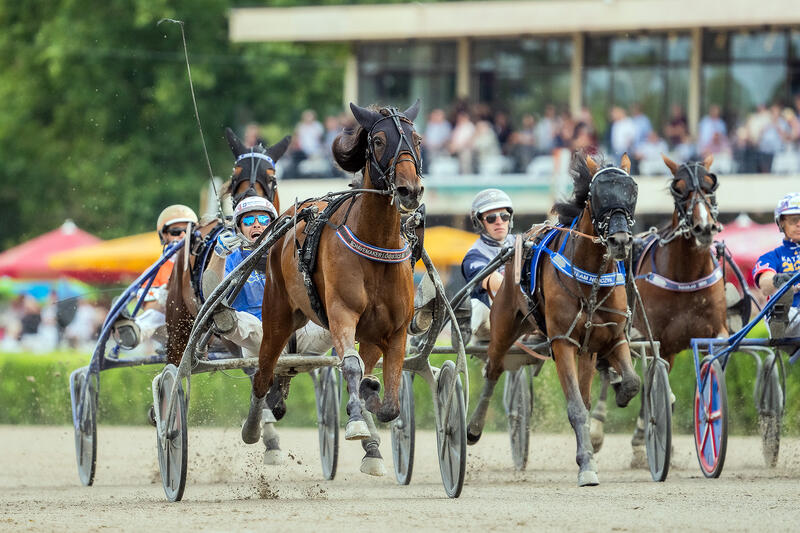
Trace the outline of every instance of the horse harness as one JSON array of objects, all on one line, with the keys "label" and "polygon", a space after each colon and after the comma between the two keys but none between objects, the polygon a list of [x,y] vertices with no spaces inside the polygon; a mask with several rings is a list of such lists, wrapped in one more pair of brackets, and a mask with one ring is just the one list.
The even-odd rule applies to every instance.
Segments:
[{"label": "horse harness", "polygon": [[670,279],[658,273],[655,260],[656,253],[661,245],[662,240],[657,233],[647,233],[640,241],[641,250],[634,256],[635,272],[640,272],[645,260],[649,255],[651,267],[651,271],[645,274],[637,274],[634,279],[643,279],[653,285],[662,289],[674,292],[696,292],[710,287],[723,279],[724,275],[721,262],[714,252],[710,251],[714,267],[711,273],[701,278],[686,282],[681,282]]},{"label": "horse harness", "polygon": [[[266,170],[271,169],[275,169],[275,161],[268,155],[256,151],[251,147],[250,151],[240,154],[236,159],[235,164],[245,159],[253,159],[251,166],[249,180],[249,186],[247,190],[233,197],[233,203],[236,204],[244,198],[250,196],[258,196],[255,186],[256,183],[260,183],[267,195],[268,200],[273,201],[274,197],[276,180],[274,176],[268,182],[267,177]],[[239,177],[238,179],[234,178],[231,184],[231,192],[235,191],[238,186],[243,180]],[[261,160],[265,162],[267,166],[265,170],[264,176],[257,175],[257,171],[261,164]]]},{"label": "horse harness", "polygon": [[[715,192],[718,187],[718,180],[716,175],[709,172],[705,174],[712,179],[712,185],[707,185],[702,181],[697,171],[701,168],[706,169],[700,163],[696,162],[682,164],[679,168],[686,170],[688,178],[684,180],[686,184],[685,191],[680,191],[675,185],[675,179],[670,185],[670,191],[675,201],[675,205],[678,212],[678,224],[666,235],[660,238],[659,244],[663,246],[679,237],[689,238],[691,234],[691,216],[696,205],[702,202],[707,208],[717,229],[722,230],[717,218],[718,214]],[[688,207],[682,204],[694,192],[694,194]]]}]

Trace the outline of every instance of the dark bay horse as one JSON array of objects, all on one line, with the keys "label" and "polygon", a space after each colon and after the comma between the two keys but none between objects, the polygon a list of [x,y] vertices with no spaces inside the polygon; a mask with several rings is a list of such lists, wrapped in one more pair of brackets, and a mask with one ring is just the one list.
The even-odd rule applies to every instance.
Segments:
[{"label": "dark bay horse", "polygon": [[[402,113],[393,108],[372,109],[349,105],[358,123],[356,131],[339,134],[331,149],[337,162],[347,172],[364,172],[360,192],[348,193],[344,201],[316,202],[321,214],[316,219],[301,221],[275,244],[269,256],[263,313],[272,319],[263,322],[263,338],[259,356],[260,371],[255,377],[250,413],[243,428],[243,435],[255,427],[280,354],[293,332],[311,320],[330,330],[335,350],[342,360],[342,372],[348,388],[346,440],[361,440],[367,454],[364,460],[380,460],[376,437],[370,433],[360,401],[383,422],[395,419],[399,412],[398,393],[406,347],[406,331],[413,312],[413,275],[406,243],[401,233],[401,214],[414,211],[419,205],[423,190],[420,174],[420,138],[412,125],[420,107],[418,102]],[[380,383],[371,373],[383,353],[384,400],[379,397]],[[306,263],[306,241],[310,241],[317,260]],[[356,340],[360,341],[360,353],[354,349]],[[286,212],[290,217],[296,212],[291,208]],[[304,202],[299,209],[312,205]]]},{"label": "dark bay horse", "polygon": [[[202,271],[210,256],[210,251],[213,247],[213,237],[222,224],[221,220],[215,218],[211,220],[202,220],[196,230],[200,233],[186,236],[191,242],[176,254],[175,264],[169,281],[166,311],[166,321],[168,333],[167,354],[168,363],[179,364],[188,340],[195,317],[202,302]],[[290,141],[289,135],[274,145],[267,147],[260,145],[250,148],[245,147],[229,127],[224,131],[229,145],[236,158],[230,179],[219,193],[223,196],[231,196],[234,205],[246,196],[256,195],[268,198],[279,211],[279,201],[275,171],[275,162],[285,153]]]},{"label": "dark bay horse", "polygon": [[[670,223],[663,226],[654,234],[645,234],[643,239],[637,239],[637,251],[634,255],[634,274],[654,339],[660,343],[660,354],[668,363],[671,371],[677,353],[690,347],[691,338],[727,337],[725,286],[722,269],[712,254],[711,246],[715,235],[721,228],[717,220],[717,206],[715,194],[718,184],[717,177],[709,171],[714,158],[710,155],[702,162],[690,162],[679,165],[663,155],[664,161],[673,175],[669,187],[674,203],[674,211]],[[592,441],[596,452],[602,444],[605,403],[609,377],[605,375],[601,395],[592,415]],[[647,466],[644,448],[643,414],[640,410],[632,443],[634,454],[632,466]],[[646,334],[647,330],[642,312],[633,312],[633,324],[640,334]]]},{"label": "dark bay horse", "polygon": [[619,167],[599,165],[589,156],[579,152],[574,155],[571,166],[575,192],[569,201],[555,204],[554,209],[562,226],[527,234],[536,241],[523,261],[523,272],[517,273],[513,260],[506,267],[504,279],[491,307],[491,335],[484,386],[468,427],[468,441],[473,444],[480,438],[488,404],[497,381],[503,371],[503,359],[509,348],[523,334],[539,330],[548,337],[560,382],[567,401],[567,414],[577,439],[578,486],[597,485],[599,481],[589,437],[590,387],[597,363],[613,366],[622,377],[617,392],[617,403],[623,407],[637,394],[641,381],[633,369],[625,332],[627,320],[627,300],[621,263],[630,253],[632,217],[636,205],[637,185],[629,174],[630,162],[625,154]]}]

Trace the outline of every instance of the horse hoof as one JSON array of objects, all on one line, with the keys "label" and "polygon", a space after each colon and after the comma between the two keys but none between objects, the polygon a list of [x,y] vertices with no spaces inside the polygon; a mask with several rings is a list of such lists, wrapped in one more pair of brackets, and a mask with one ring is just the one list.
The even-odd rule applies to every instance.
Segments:
[{"label": "horse hoof", "polygon": [[480,440],[482,433],[473,434],[472,432],[468,430],[467,433],[467,442],[470,446],[475,444]]},{"label": "horse hoof", "polygon": [[595,471],[587,470],[578,473],[578,487],[591,486],[595,486],[599,485],[599,479],[597,474]]},{"label": "horse hoof", "polygon": [[253,444],[259,441],[261,437],[261,429],[259,426],[258,420],[251,424],[249,419],[246,419],[242,427],[242,439],[244,443],[249,444]]},{"label": "horse hoof", "polygon": [[152,404],[149,408],[148,413],[148,423],[154,427],[158,427],[155,420],[155,416],[154,407]]},{"label": "horse hoof", "polygon": [[591,418],[590,423],[590,438],[593,449],[593,453],[599,452],[602,447],[604,440],[604,422],[601,421],[595,418]]},{"label": "horse hoof", "polygon": [[631,469],[649,469],[645,448],[642,444],[641,446],[632,446],[632,452],[633,452],[630,464]]},{"label": "horse hoof", "polygon": [[363,399],[365,399],[372,395],[376,395],[379,394],[381,388],[380,381],[374,376],[368,375],[363,378],[360,383],[359,388],[359,396]]},{"label": "horse hoof", "polygon": [[263,461],[265,465],[283,465],[286,461],[285,457],[281,449],[267,449],[264,453]]},{"label": "horse hoof", "polygon": [[271,410],[276,421],[281,420],[285,415],[287,411],[287,407],[285,401],[281,399],[281,401],[276,404]]},{"label": "horse hoof", "polygon": [[386,475],[387,471],[383,459],[372,457],[363,457],[360,469],[361,472],[372,476],[381,477]]},{"label": "horse hoof", "polygon": [[637,395],[641,387],[641,380],[635,373],[631,378],[623,380],[618,386],[615,386],[615,397],[617,406],[622,408],[626,407],[631,400]]},{"label": "horse hoof", "polygon": [[364,420],[351,420],[346,424],[345,439],[348,440],[362,440],[371,436],[368,426]]}]

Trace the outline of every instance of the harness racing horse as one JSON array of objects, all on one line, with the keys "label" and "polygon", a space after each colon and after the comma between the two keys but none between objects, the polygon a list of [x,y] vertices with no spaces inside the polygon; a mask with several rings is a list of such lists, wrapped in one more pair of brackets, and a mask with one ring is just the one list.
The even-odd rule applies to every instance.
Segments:
[{"label": "harness racing horse", "polygon": [[[660,353],[671,369],[677,353],[690,347],[691,338],[727,337],[725,288],[722,267],[711,252],[714,235],[722,229],[717,220],[718,211],[715,194],[718,184],[717,177],[709,171],[714,158],[710,155],[702,162],[690,162],[679,165],[662,155],[673,176],[669,188],[675,204],[671,222],[657,231],[636,239],[633,259],[635,282],[641,296],[645,313],[633,312],[633,324],[638,332],[647,333],[646,319],[655,341],[660,342]],[[603,372],[603,385],[599,399],[592,414],[591,435],[595,453],[602,445],[609,375]],[[640,411],[632,442],[634,454],[632,466],[646,466],[643,411]]]},{"label": "harness racing horse", "polygon": [[[640,389],[640,380],[633,368],[625,331],[628,316],[623,262],[630,252],[632,219],[637,197],[637,185],[629,174],[630,162],[627,155],[623,155],[620,167],[600,166],[590,156],[578,151],[570,162],[575,191],[570,201],[555,203],[554,210],[559,219],[559,226],[545,225],[525,235],[535,240],[521,262],[510,261],[506,268],[504,279],[493,302],[490,315],[491,332],[484,386],[468,427],[468,441],[472,444],[480,438],[492,392],[503,370],[503,358],[510,347],[520,336],[537,330],[547,336],[567,405],[567,414],[577,439],[578,486],[597,485],[599,481],[589,437],[590,388],[596,364],[613,366],[622,377],[616,396],[618,405],[625,407]],[[518,264],[522,264],[521,272],[516,271]]]},{"label": "harness racing horse", "polygon": [[[341,168],[349,172],[363,171],[362,188],[347,192],[332,201],[305,201],[297,210],[316,204],[320,212],[315,218],[297,221],[296,226],[275,243],[268,257],[268,279],[263,302],[272,319],[263,323],[264,331],[259,357],[260,372],[255,375],[250,413],[242,429],[243,435],[256,427],[267,390],[272,382],[276,363],[291,334],[310,320],[329,329],[348,389],[346,440],[361,440],[366,453],[360,471],[381,476],[385,471],[378,448],[379,440],[368,413],[362,413],[362,403],[383,422],[393,420],[399,413],[398,393],[406,347],[406,332],[413,313],[413,279],[409,245],[401,234],[401,214],[411,213],[419,207],[422,196],[420,138],[412,125],[420,107],[418,102],[402,113],[393,108],[365,108],[349,104],[358,124],[355,131],[341,133],[333,142],[332,153]],[[380,382],[371,373],[383,353],[384,400],[379,400]],[[296,211],[291,207],[286,216],[294,216]],[[360,342],[360,353],[355,350],[356,339]]]}]

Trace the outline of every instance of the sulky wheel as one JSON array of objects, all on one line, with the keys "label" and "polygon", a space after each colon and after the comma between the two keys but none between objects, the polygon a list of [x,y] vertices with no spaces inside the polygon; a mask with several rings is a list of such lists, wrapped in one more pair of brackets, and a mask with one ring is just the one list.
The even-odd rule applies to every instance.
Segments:
[{"label": "sulky wheel", "polygon": [[696,450],[699,464],[704,475],[710,478],[717,478],[721,473],[724,464],[727,442],[727,394],[724,374],[718,360],[711,361],[711,357],[705,357],[702,362],[700,368],[700,383],[704,383],[702,391],[695,390],[694,415],[694,431]]},{"label": "sulky wheel", "polygon": [[645,389],[646,398],[645,407],[645,440],[648,463],[652,479],[659,482],[664,481],[668,475],[670,463],[672,431],[672,414],[671,393],[666,366],[661,359],[655,359],[648,370]]},{"label": "sulky wheel", "polygon": [[503,398],[508,420],[508,427],[510,439],[512,458],[516,470],[521,471],[526,468],[529,453],[530,433],[530,423],[533,402],[532,387],[528,374],[527,368],[523,366],[517,370],[507,372]]},{"label": "sulky wheel", "polygon": [[[187,469],[188,447],[188,440],[186,412],[186,404],[182,385],[178,379],[177,369],[174,365],[170,364],[165,367],[160,377],[158,388],[158,403],[159,417],[157,431],[157,444],[159,465],[163,487],[168,501],[173,502],[181,500],[185,487]],[[171,410],[169,405],[175,383],[177,388]]]},{"label": "sulky wheel", "polygon": [[97,442],[96,436],[97,432],[97,424],[96,419],[98,391],[98,374],[90,373],[86,368],[71,374],[72,385],[71,390],[73,394],[72,401],[76,455],[79,477],[83,485],[90,487],[93,483],[95,471]]},{"label": "sulky wheel", "polygon": [[780,435],[784,405],[784,398],[777,366],[775,353],[771,353],[764,360],[756,387],[756,404],[759,415],[759,426],[762,442],[762,453],[767,467],[776,467],[780,444]]},{"label": "sulky wheel", "polygon": [[332,367],[316,370],[315,391],[317,403],[317,412],[320,454],[323,477],[327,480],[333,480],[336,474],[338,459],[339,443],[340,397],[339,377],[336,369]]},{"label": "sulky wheel", "polygon": [[402,378],[399,390],[399,399],[400,411],[398,416],[391,424],[391,441],[395,474],[397,482],[402,485],[409,485],[412,475],[414,458],[415,436],[415,420],[413,386],[413,373],[403,372]]},{"label": "sulky wheel", "polygon": [[[437,450],[442,480],[447,495],[451,498],[456,498],[460,495],[464,481],[466,461],[466,426],[464,400],[460,378],[457,374],[454,363],[449,360],[444,362],[440,370],[437,382],[437,391],[440,428],[437,428]],[[452,388],[455,383],[455,388],[449,407],[446,405]]]}]

